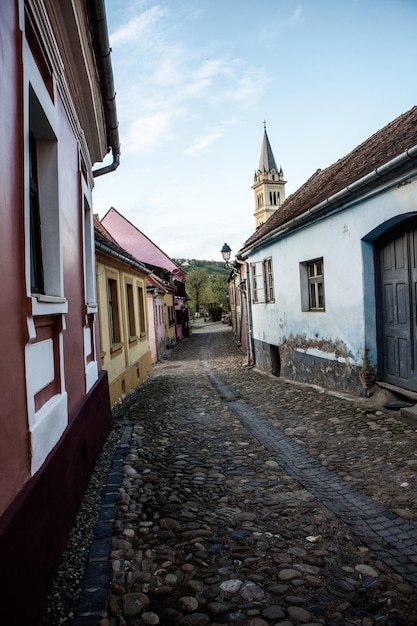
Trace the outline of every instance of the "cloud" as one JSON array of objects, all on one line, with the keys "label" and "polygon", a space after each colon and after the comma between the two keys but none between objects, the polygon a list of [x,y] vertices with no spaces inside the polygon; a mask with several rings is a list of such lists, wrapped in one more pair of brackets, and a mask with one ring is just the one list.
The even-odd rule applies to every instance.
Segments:
[{"label": "cloud", "polygon": [[120,27],[110,35],[110,40],[112,45],[125,45],[134,42],[140,41],[142,45],[150,39],[149,35],[156,22],[164,15],[164,11],[157,5],[130,19],[126,24],[125,24]]},{"label": "cloud", "polygon": [[[117,90],[118,100],[122,103],[119,108],[120,121],[125,133],[122,137],[123,152],[129,154],[150,152],[154,149],[177,140],[181,136],[182,143],[189,146],[184,153],[188,155],[194,155],[207,149],[225,134],[226,125],[221,131],[218,125],[219,115],[238,120],[240,111],[258,103],[271,79],[264,69],[252,66],[243,58],[208,53],[209,48],[213,53],[213,42],[209,41],[207,49],[187,46],[187,39],[178,39],[176,30],[171,27],[172,17],[169,10],[157,5],[137,15],[118,28],[111,37],[120,73],[124,78],[122,90]],[[213,112],[216,118],[216,129],[206,135],[191,139],[201,132],[201,120],[209,117]],[[196,131],[195,124],[200,124],[200,129]],[[182,124],[187,118],[187,125]]]},{"label": "cloud", "polygon": [[224,135],[224,130],[219,128],[220,129],[215,129],[207,135],[196,139],[193,143],[189,148],[185,150],[185,155],[192,156],[208,149],[211,145],[214,142],[220,138]]},{"label": "cloud", "polygon": [[298,6],[297,6],[293,13],[286,19],[286,23],[291,26],[295,26],[299,21],[301,17],[303,10],[301,5],[300,5]]},{"label": "cloud", "polygon": [[159,111],[149,115],[141,115],[131,123],[129,130],[123,143],[123,152],[127,154],[132,154],[140,152],[144,152],[170,139],[170,129],[172,125],[172,120],[173,114],[168,111]]},{"label": "cloud", "polygon": [[279,36],[286,31],[295,27],[299,24],[303,13],[303,9],[302,5],[298,5],[290,15],[281,17],[277,20],[273,20],[267,23],[259,32],[259,37],[263,44],[269,47],[274,47],[276,37]]}]

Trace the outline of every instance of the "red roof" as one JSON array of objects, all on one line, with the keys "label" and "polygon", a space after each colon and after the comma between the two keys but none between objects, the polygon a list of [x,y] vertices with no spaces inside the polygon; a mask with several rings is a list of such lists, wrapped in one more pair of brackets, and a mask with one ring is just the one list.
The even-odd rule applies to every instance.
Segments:
[{"label": "red roof", "polygon": [[388,162],[417,145],[417,105],[403,114],[377,132],[347,155],[329,167],[323,170],[317,170],[295,193],[288,197],[269,219],[257,229],[255,233],[243,244],[242,249],[256,242],[267,234],[324,201]]}]

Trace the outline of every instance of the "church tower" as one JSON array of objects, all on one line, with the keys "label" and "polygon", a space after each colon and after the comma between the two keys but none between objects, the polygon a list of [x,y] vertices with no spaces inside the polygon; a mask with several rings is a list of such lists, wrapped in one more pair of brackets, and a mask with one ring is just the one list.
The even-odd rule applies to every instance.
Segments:
[{"label": "church tower", "polygon": [[255,173],[253,186],[255,201],[255,210],[254,215],[257,228],[267,220],[278,208],[285,198],[285,183],[282,167],[278,170],[272,151],[266,130],[266,122],[264,122],[264,133],[259,164],[258,170]]}]

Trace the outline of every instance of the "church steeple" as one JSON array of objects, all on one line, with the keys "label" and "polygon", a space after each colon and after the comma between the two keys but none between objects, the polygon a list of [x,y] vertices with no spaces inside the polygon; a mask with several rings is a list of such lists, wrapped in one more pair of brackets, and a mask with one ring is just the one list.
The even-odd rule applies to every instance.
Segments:
[{"label": "church steeple", "polygon": [[254,215],[257,228],[269,218],[278,208],[285,198],[285,183],[282,167],[278,170],[269,140],[266,130],[266,122],[264,122],[264,133],[258,170],[255,172],[253,188],[255,197],[255,210]]}]

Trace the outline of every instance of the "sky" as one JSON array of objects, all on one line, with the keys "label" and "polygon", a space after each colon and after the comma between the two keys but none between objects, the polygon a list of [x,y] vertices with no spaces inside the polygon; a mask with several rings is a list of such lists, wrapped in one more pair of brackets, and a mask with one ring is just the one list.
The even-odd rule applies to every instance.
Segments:
[{"label": "sky", "polygon": [[115,172],[96,178],[92,206],[101,219],[112,205],[172,258],[222,260],[220,250],[225,242],[233,249],[232,257],[255,230],[253,176],[258,167],[264,130],[264,121],[277,166],[283,168],[287,197],[301,186],[318,168],[325,169],[388,123],[417,104],[417,0],[160,0],[105,0],[121,142],[121,163]]}]

